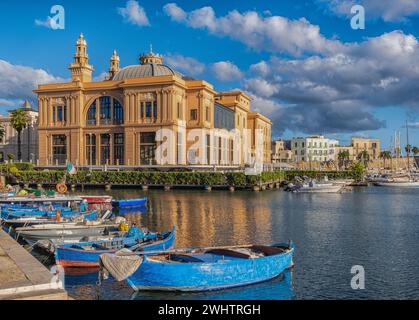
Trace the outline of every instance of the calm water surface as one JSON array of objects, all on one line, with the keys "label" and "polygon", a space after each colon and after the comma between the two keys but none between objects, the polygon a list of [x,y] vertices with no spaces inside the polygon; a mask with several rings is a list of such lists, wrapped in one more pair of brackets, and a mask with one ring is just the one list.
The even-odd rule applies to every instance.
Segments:
[{"label": "calm water surface", "polygon": [[[66,288],[77,299],[185,299],[366,299],[419,299],[419,189],[405,190],[401,189],[371,187],[358,189],[342,194],[296,194],[280,191],[244,192],[173,190],[175,191],[150,190],[145,192],[138,190],[114,190],[110,192],[115,198],[149,197],[150,207],[148,213],[127,215],[129,220],[157,231],[169,230],[176,225],[176,247],[252,244],[267,244],[284,242],[291,238],[296,246],[294,270],[272,281],[247,287],[213,293],[193,294],[142,293],[135,294],[125,282],[118,283],[112,280],[103,281],[99,291],[96,283],[98,274],[93,270],[79,274],[81,270],[69,270],[66,276]],[[350,272],[353,265],[364,265],[366,275],[365,290],[352,290],[350,284],[352,276]],[[104,193],[98,190],[89,193]]]}]

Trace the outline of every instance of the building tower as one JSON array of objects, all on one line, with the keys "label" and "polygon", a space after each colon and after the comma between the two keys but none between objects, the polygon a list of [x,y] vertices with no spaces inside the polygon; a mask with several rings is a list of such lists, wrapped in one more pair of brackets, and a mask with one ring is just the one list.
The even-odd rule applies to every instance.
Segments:
[{"label": "building tower", "polygon": [[144,54],[140,56],[140,62],[142,65],[149,64],[163,64],[163,56],[158,54],[154,54],[152,48],[152,46],[150,46],[150,50],[148,54]]},{"label": "building tower", "polygon": [[109,78],[110,79],[112,79],[117,72],[119,72],[120,68],[120,58],[117,54],[116,50],[114,50],[113,54],[110,61]]},{"label": "building tower", "polygon": [[88,65],[87,43],[82,33],[81,33],[79,38],[76,44],[76,52],[74,58],[74,63],[70,64],[70,68],[72,81],[91,82],[92,78],[93,66],[89,64]]}]

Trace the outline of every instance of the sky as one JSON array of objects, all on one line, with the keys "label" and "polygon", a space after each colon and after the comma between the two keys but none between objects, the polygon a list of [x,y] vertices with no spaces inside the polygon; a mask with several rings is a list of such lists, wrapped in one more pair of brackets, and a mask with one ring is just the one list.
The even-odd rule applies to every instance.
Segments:
[{"label": "sky", "polygon": [[[289,139],[294,136],[321,134],[339,140],[341,145],[349,144],[351,136],[380,138],[384,147],[389,148],[395,130],[402,130],[402,144],[406,138],[405,122],[409,123],[411,144],[419,145],[419,0],[283,0],[279,1],[239,0],[219,1],[189,0],[89,0],[31,0],[9,1],[0,1],[0,113],[4,114],[27,99],[36,105],[36,97],[32,92],[39,83],[67,82],[70,77],[68,66],[72,62],[77,38],[82,31],[88,43],[89,62],[95,67],[94,80],[102,80],[109,67],[109,60],[114,49],[119,53],[122,67],[137,64],[139,55],[150,50],[163,55],[165,63],[183,74],[208,81],[219,91],[240,89],[252,97],[252,108],[270,117],[273,122],[273,138]],[[53,30],[49,18],[55,16],[50,12],[53,5],[61,5],[65,10],[65,29]],[[353,4],[362,5],[365,11],[365,29],[352,29],[351,24]]]}]

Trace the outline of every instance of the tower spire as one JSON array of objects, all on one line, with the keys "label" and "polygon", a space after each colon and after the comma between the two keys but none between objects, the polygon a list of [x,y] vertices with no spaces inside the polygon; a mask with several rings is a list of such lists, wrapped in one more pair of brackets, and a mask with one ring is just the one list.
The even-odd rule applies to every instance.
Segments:
[{"label": "tower spire", "polygon": [[114,77],[117,72],[119,72],[120,68],[120,58],[117,54],[116,50],[114,50],[113,54],[110,60],[109,77],[107,78],[111,79]]},{"label": "tower spire", "polygon": [[91,82],[93,69],[93,66],[88,63],[89,58],[87,52],[87,43],[82,33],[81,32],[76,44],[76,52],[74,56],[74,61],[69,68],[71,72],[72,81]]}]

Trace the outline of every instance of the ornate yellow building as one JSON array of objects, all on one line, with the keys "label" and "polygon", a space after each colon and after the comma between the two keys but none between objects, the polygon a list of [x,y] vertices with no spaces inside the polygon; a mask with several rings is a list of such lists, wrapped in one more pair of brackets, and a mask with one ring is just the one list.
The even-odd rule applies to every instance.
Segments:
[{"label": "ornate yellow building", "polygon": [[[70,64],[71,82],[65,83],[40,85],[34,92],[38,95],[39,107],[39,165],[45,166],[65,163],[69,161],[79,165],[117,165],[138,166],[160,164],[159,157],[167,156],[164,152],[157,156],[156,151],[161,143],[165,143],[174,150],[173,155],[163,164],[172,165],[189,165],[191,157],[188,153],[189,147],[196,142],[195,138],[191,141],[190,134],[193,129],[200,129],[202,133],[199,138],[203,150],[193,153],[197,160],[194,164],[209,165],[244,165],[245,153],[254,153],[256,140],[254,131],[259,128],[263,132],[264,162],[270,162],[271,121],[260,114],[250,111],[251,99],[242,92],[216,92],[212,85],[203,80],[195,80],[182,75],[163,63],[163,56],[151,52],[141,56],[139,65],[120,68],[120,59],[115,51],[111,57],[109,73],[104,81],[92,82],[93,66],[89,64],[86,42],[82,34],[77,42],[74,62]],[[243,135],[248,135],[251,142],[247,148],[241,143],[237,144],[231,130],[235,130]],[[162,129],[175,133],[172,140],[159,135]],[[237,152],[241,155],[238,157],[232,156]]]}]

